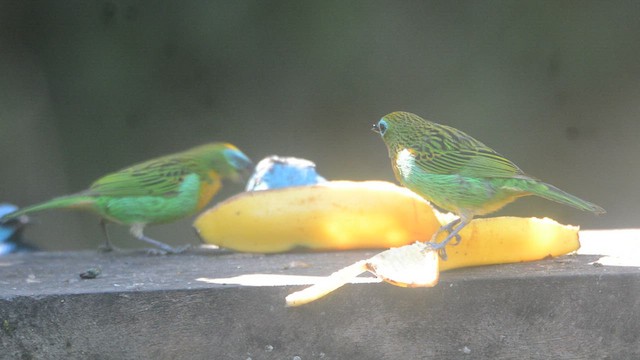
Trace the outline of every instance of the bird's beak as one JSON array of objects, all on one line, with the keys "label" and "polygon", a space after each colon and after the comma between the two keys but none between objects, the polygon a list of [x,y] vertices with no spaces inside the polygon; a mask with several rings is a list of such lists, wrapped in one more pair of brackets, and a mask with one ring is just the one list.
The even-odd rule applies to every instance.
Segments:
[{"label": "bird's beak", "polygon": [[238,168],[233,179],[234,182],[239,183],[245,183],[250,179],[253,174],[255,168],[253,162],[247,158],[245,158],[246,162],[244,162],[240,168]]},{"label": "bird's beak", "polygon": [[239,171],[239,177],[238,182],[243,182],[243,183],[249,180],[254,172],[254,168],[253,163],[252,163],[245,167]]},{"label": "bird's beak", "polygon": [[253,162],[243,153],[238,150],[227,149],[225,152],[226,161],[230,164],[234,171],[230,171],[230,173],[227,177],[231,180],[235,182],[243,182],[247,180],[253,172],[254,166]]},{"label": "bird's beak", "polygon": [[380,133],[380,130],[377,124],[374,123],[371,130],[377,133]]},{"label": "bird's beak", "polygon": [[252,165],[248,165],[240,168],[238,168],[232,173],[227,176],[227,179],[235,183],[245,183],[250,177],[253,171],[253,169]]}]

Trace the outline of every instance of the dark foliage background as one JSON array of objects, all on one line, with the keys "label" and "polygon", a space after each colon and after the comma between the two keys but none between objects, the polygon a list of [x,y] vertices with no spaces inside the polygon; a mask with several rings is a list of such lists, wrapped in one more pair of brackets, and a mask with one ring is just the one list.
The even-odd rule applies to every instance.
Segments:
[{"label": "dark foliage background", "polygon": [[[588,228],[637,227],[640,193],[637,188],[640,121],[640,1],[358,1],[34,1],[0,1],[0,149],[2,156],[0,199],[22,206],[83,189],[106,173],[143,160],[211,141],[225,140],[237,145],[256,161],[269,154],[292,155],[314,160],[323,176],[332,179],[394,179],[383,143],[370,129],[372,123],[390,111],[405,110],[462,129],[510,158],[527,172],[608,209],[608,214],[598,217],[540,199],[522,199],[499,214],[552,217]],[[37,215],[26,236],[47,249],[92,248],[102,241],[96,218],[87,213],[51,212]],[[147,234],[170,243],[198,242],[188,220],[150,228]],[[112,235],[119,246],[129,242],[125,228],[112,227]],[[230,185],[216,198],[216,202],[242,189],[240,185]]]}]

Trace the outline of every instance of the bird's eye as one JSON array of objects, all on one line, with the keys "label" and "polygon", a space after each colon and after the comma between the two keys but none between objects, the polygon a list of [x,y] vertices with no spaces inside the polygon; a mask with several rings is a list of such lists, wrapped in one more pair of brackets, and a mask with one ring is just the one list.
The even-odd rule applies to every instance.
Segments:
[{"label": "bird's eye", "polygon": [[377,126],[380,134],[383,135],[384,135],[387,129],[387,122],[383,119],[382,119],[378,122]]}]

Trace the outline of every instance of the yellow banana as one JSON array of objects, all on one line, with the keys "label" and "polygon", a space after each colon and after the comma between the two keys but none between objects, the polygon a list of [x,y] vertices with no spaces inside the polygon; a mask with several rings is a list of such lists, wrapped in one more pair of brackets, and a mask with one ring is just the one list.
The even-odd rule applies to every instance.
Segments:
[{"label": "yellow banana", "polygon": [[424,199],[407,189],[388,182],[376,181],[355,182],[351,181],[332,181],[323,184],[243,193],[235,196],[217,205],[199,216],[194,224],[204,242],[237,251],[270,253],[286,251],[296,248],[305,248],[315,250],[335,250],[396,247],[411,243],[417,239],[428,240],[440,226],[432,208]]},{"label": "yellow banana", "polygon": [[561,256],[577,250],[580,246],[578,234],[579,227],[567,225],[562,225],[551,219],[547,218],[496,217],[483,219],[474,219],[460,233],[462,240],[457,246],[449,244],[446,248],[448,257],[446,261],[440,260],[439,265],[440,271],[464,267],[540,260],[545,258]]}]

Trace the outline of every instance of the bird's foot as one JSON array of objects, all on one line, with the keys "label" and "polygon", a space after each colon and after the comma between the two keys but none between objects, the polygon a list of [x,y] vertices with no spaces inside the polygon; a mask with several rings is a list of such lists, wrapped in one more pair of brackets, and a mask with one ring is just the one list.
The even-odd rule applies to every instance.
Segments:
[{"label": "bird's foot", "polygon": [[[466,226],[469,221],[465,218],[461,217],[441,227],[433,236],[430,242],[433,244],[432,248],[438,251],[439,256],[444,260],[446,260],[447,256],[445,248],[450,242],[452,246],[458,245],[461,241],[461,237],[459,234],[460,230]],[[436,242],[439,234],[445,231],[448,233],[444,240],[440,242]]]},{"label": "bird's foot", "polygon": [[461,240],[461,236],[460,235],[456,233],[452,238],[448,240],[450,241],[454,239],[456,240],[454,241],[452,241],[451,244],[453,246],[455,246],[459,244]]},{"label": "bird's foot", "polygon": [[455,237],[455,242],[452,242],[451,245],[455,245],[460,244],[461,238],[457,233],[452,236],[448,236],[444,241],[438,242],[436,240],[438,233],[436,233],[430,241],[425,242],[432,250],[436,250],[442,260],[447,260],[447,256],[445,248],[450,241]]},{"label": "bird's foot", "polygon": [[181,246],[177,247],[173,247],[169,245],[164,243],[145,236],[142,232],[143,224],[134,224],[131,228],[131,232],[137,239],[145,242],[156,247],[154,248],[148,249],[146,253],[153,255],[157,255],[178,254],[183,252],[192,246],[190,245]]},{"label": "bird's foot", "polygon": [[426,243],[431,250],[434,250],[438,252],[438,254],[442,260],[447,260],[447,255],[445,247],[446,247],[446,243],[444,241],[439,243],[432,241],[428,241],[430,242],[426,242]]},{"label": "bird's foot", "polygon": [[172,247],[168,245],[164,244],[163,243],[164,246],[160,248],[152,248],[146,249],[147,254],[150,255],[158,256],[165,255],[170,255],[179,254],[184,252],[192,247],[190,244],[185,245],[176,247]]},{"label": "bird's foot", "polygon": [[101,253],[106,253],[111,252],[115,250],[112,246],[107,246],[104,244],[102,244],[98,246],[97,251]]},{"label": "bird's foot", "polygon": [[101,253],[117,252],[121,252],[122,250],[123,249],[114,246],[109,243],[104,243],[100,245],[99,245],[97,249],[98,252]]},{"label": "bird's foot", "polygon": [[441,258],[443,259],[441,260],[446,260],[447,256],[445,248],[441,243],[438,243],[434,241],[426,241],[421,243],[425,245],[422,251],[425,255],[426,254],[432,251],[436,251]]},{"label": "bird's foot", "polygon": [[445,248],[444,247],[442,248],[437,250],[439,257],[444,261],[446,261],[448,258]]},{"label": "bird's foot", "polygon": [[[457,233],[452,233],[450,232],[448,236],[444,240],[440,242],[436,242],[435,239],[437,236],[437,232],[434,236],[431,241],[427,242],[431,248],[437,251],[439,255],[442,260],[447,260],[446,247],[449,243],[453,246],[455,246],[459,244],[461,240],[461,236]],[[442,229],[445,230],[447,229]]]}]

